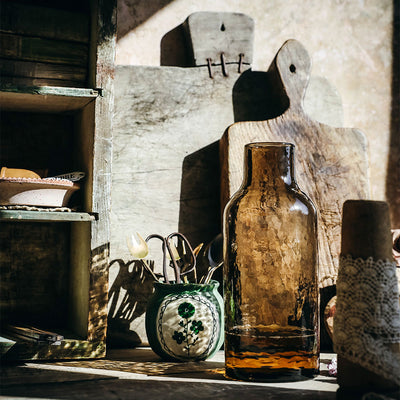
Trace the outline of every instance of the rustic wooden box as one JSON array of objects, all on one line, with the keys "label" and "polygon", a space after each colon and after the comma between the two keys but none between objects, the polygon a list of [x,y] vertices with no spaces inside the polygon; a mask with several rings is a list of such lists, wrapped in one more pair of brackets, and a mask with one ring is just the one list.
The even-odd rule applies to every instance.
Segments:
[{"label": "rustic wooden box", "polygon": [[57,2],[43,1],[4,1],[1,6],[0,47],[0,164],[10,168],[47,169],[50,176],[64,172],[85,171],[86,177],[73,203],[78,209],[72,212],[40,211],[0,209],[0,325],[3,330],[8,323],[28,325],[60,333],[66,338],[58,345],[17,340],[5,334],[0,346],[3,359],[50,359],[103,357],[106,349],[109,231],[112,96],[116,18],[116,1],[105,0]]}]

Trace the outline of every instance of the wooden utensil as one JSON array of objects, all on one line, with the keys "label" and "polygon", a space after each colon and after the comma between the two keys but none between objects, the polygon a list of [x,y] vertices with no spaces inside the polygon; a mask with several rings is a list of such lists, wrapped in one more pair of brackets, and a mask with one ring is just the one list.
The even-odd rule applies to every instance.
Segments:
[{"label": "wooden utensil", "polygon": [[369,197],[367,146],[366,139],[362,132],[349,128],[335,128],[311,119],[304,111],[302,103],[310,77],[311,61],[306,49],[297,40],[288,40],[279,50],[269,71],[276,76],[276,92],[280,94],[276,101],[289,104],[286,111],[277,117],[263,121],[239,122],[229,126],[220,143],[222,181],[221,195],[222,207],[239,187],[243,173],[243,160],[244,144],[252,142],[286,141],[296,144],[297,176],[299,185],[311,198],[318,209],[319,217],[319,240],[320,286],[325,287],[333,284],[337,275],[338,257],[340,250],[340,225],[343,202],[348,199],[365,199]]}]

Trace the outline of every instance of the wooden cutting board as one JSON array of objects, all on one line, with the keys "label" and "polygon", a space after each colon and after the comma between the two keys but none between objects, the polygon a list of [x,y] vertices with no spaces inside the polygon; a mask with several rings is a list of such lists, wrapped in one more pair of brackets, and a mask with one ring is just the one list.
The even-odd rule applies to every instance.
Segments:
[{"label": "wooden cutting board", "polygon": [[262,121],[235,123],[228,128],[220,142],[222,178],[221,199],[223,207],[242,182],[243,170],[244,144],[252,142],[270,142],[283,141],[295,143],[296,173],[298,183],[301,189],[310,196],[318,210],[319,234],[320,287],[325,287],[333,284],[337,275],[338,261],[340,250],[340,228],[343,202],[348,199],[369,199],[369,191],[367,145],[365,135],[356,129],[332,127],[314,120],[305,113],[302,104],[310,76],[311,68],[311,60],[305,48],[297,40],[289,40],[279,50],[269,70],[276,76],[276,92],[280,94],[280,101],[289,105],[286,111],[278,117]]}]

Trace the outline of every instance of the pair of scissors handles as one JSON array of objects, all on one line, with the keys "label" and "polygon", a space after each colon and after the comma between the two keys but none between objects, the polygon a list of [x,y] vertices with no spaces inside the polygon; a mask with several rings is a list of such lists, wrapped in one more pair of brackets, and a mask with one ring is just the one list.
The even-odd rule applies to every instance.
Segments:
[{"label": "pair of scissors handles", "polygon": [[[188,274],[193,271],[196,267],[196,258],[194,254],[193,250],[189,242],[186,237],[182,234],[178,232],[174,232],[166,237],[156,234],[152,234],[148,236],[145,240],[147,243],[150,239],[155,238],[162,240],[163,262],[163,274],[165,283],[169,284],[167,264],[166,253],[167,250],[173,265],[175,273],[176,283],[182,283],[181,276]],[[170,245],[170,240],[175,237],[176,237],[182,240],[190,251],[191,258],[193,262],[191,268],[185,271],[181,271]]]}]

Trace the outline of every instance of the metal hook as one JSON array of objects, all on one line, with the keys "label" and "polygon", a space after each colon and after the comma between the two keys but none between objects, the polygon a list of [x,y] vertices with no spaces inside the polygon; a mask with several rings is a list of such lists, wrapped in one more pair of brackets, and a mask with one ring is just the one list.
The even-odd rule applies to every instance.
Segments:
[{"label": "metal hook", "polygon": [[222,72],[225,77],[228,77],[228,74],[226,66],[225,57],[224,53],[222,51],[220,58],[221,56],[221,60]]},{"label": "metal hook", "polygon": [[242,68],[244,56],[244,53],[240,53],[239,56],[239,60],[238,71],[239,75],[242,71]]},{"label": "metal hook", "polygon": [[207,58],[207,63],[209,75],[210,78],[213,79],[212,66],[212,62],[211,58]]}]

